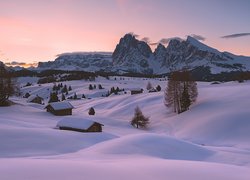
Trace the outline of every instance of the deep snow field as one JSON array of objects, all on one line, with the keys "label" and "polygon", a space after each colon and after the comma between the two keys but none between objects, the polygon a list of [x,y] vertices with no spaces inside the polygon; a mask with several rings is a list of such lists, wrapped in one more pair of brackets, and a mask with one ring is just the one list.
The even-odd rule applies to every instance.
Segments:
[{"label": "deep snow field", "polygon": [[[58,117],[46,112],[43,105],[27,103],[27,99],[20,97],[10,98],[17,104],[10,107],[0,107],[0,180],[54,180],[111,179],[178,180],[188,179],[197,180],[250,180],[250,82],[241,83],[233,82],[215,84],[199,82],[198,87],[199,94],[197,102],[188,111],[178,115],[173,113],[164,106],[163,94],[167,83],[165,80],[140,78],[129,78],[121,79],[112,77],[108,80],[100,77],[93,82],[85,81],[70,81],[61,83],[71,85],[73,90],[67,96],[72,96],[75,92],[79,95],[84,93],[87,99],[75,100],[69,100],[74,107],[72,117],[94,120],[103,124],[103,133],[84,133],[59,130],[55,128],[58,121],[65,117]],[[22,94],[29,92],[34,95],[42,96],[46,102],[52,87],[52,83],[39,85],[35,84],[37,78],[20,78],[21,87],[28,82],[33,82],[32,86],[21,88]],[[130,124],[136,106],[140,107],[144,115],[150,116],[150,124],[148,129],[144,130],[134,128]],[[128,93],[106,97],[100,97],[114,86],[125,89]],[[162,88],[161,92],[148,93],[145,89],[149,80],[155,88],[159,84]],[[136,95],[130,95],[129,88],[144,88],[144,93]],[[88,90],[89,84],[102,85],[104,89]],[[96,116],[88,116],[88,109],[93,106],[96,112]]]}]

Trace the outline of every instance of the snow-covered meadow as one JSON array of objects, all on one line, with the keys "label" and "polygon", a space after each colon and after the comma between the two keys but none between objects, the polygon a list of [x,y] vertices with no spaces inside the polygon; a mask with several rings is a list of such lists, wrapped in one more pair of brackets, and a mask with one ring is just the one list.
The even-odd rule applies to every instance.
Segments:
[{"label": "snow-covered meadow", "polygon": [[[84,94],[87,99],[69,100],[74,107],[72,118],[78,118],[94,120],[104,125],[102,133],[83,133],[56,129],[56,125],[63,117],[58,117],[46,112],[43,105],[27,103],[27,99],[20,97],[10,98],[17,104],[9,107],[0,107],[0,179],[6,180],[21,179],[27,180],[84,179],[164,179],[181,180],[185,179],[202,180],[220,179],[231,180],[250,180],[250,82],[241,83],[233,82],[215,84],[200,82],[198,86],[199,95],[197,101],[190,110],[178,115],[174,114],[164,106],[163,95],[167,82],[163,79],[129,78],[112,77],[108,80],[104,78],[97,78],[94,82],[84,81],[70,81],[61,83],[73,86],[68,96]],[[33,85],[21,89],[24,95],[27,91],[33,95],[38,95],[44,98],[46,105],[53,83],[39,85],[35,84],[37,79],[31,78],[20,78],[19,81],[22,86],[31,81]],[[147,130],[136,129],[129,124],[136,106],[139,106],[144,114],[150,117],[150,124]],[[103,97],[111,87],[118,87],[126,90],[118,95],[111,95],[107,97]],[[145,90],[149,80],[155,88],[159,84],[163,89],[159,92],[149,93]],[[128,89],[132,88],[144,88],[144,94],[131,95]],[[89,84],[101,84],[104,89],[88,90]],[[93,106],[96,112],[95,116],[88,116],[88,109]]]}]

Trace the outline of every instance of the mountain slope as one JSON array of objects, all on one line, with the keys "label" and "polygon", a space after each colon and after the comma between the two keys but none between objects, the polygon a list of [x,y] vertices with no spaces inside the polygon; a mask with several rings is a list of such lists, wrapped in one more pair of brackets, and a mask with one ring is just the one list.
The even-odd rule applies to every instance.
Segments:
[{"label": "mountain slope", "polygon": [[98,71],[102,69],[112,65],[111,60],[111,53],[105,52],[93,52],[91,53],[78,52],[74,53],[66,53],[58,55],[58,57],[54,60],[56,61],[43,62],[39,62],[38,67],[39,70],[49,69],[66,70],[79,70],[90,71],[90,72],[94,71]]},{"label": "mountain slope", "polygon": [[67,53],[59,55],[54,61],[49,62],[39,63],[38,68],[39,70],[48,69],[73,70],[96,71],[103,70],[107,72],[112,72],[121,73],[129,72],[147,74],[164,74],[176,70],[187,69],[191,70],[204,67],[210,69],[211,73],[216,74],[223,72],[242,71],[250,71],[250,57],[237,56],[227,52],[221,52],[204,44],[197,40],[189,36],[188,36],[186,40],[172,39],[166,47],[161,44],[158,45],[154,52],[152,51],[147,43],[143,41],[139,41],[133,34],[127,34],[121,38],[113,53]]}]

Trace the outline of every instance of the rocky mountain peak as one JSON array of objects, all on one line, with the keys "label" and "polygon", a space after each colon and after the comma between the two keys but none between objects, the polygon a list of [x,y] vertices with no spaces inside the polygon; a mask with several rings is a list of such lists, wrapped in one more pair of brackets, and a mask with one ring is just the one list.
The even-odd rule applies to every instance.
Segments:
[{"label": "rocky mountain peak", "polygon": [[120,39],[119,44],[117,44],[116,48],[112,56],[114,66],[118,66],[120,68],[125,67],[131,71],[134,72],[140,71],[138,72],[144,72],[148,71],[149,64],[148,61],[151,55],[152,55],[152,51],[148,44],[146,42],[136,39],[134,35],[130,34],[126,34],[125,36]]}]

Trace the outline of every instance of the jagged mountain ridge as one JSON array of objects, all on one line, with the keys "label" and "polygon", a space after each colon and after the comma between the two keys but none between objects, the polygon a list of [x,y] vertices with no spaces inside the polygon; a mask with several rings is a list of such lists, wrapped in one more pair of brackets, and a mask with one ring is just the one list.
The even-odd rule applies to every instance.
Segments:
[{"label": "jagged mountain ridge", "polygon": [[193,69],[201,67],[209,68],[212,73],[216,74],[221,72],[242,71],[250,71],[250,57],[237,56],[227,52],[221,52],[204,44],[193,38],[188,36],[186,40],[172,39],[166,47],[161,44],[158,45],[154,52],[153,52],[148,44],[143,41],[139,41],[136,37],[131,34],[127,34],[122,38],[121,38],[113,53],[66,53],[60,55],[53,61],[38,64],[38,69],[50,69],[71,70],[98,71],[102,70],[108,72],[116,72],[121,73],[128,72],[148,74],[162,74],[170,72],[174,70],[179,70],[184,68]]}]

